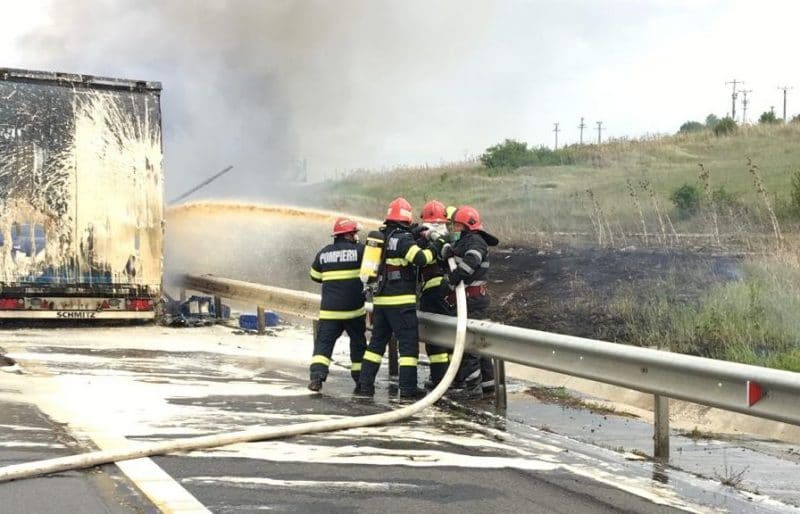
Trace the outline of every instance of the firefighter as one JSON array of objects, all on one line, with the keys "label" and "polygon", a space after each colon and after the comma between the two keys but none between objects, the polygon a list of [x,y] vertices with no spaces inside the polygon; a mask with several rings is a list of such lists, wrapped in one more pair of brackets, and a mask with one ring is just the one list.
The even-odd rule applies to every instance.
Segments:
[{"label": "firefighter", "polygon": [[344,331],[350,338],[351,375],[357,387],[364,353],[366,347],[364,298],[363,285],[359,277],[360,265],[364,248],[358,241],[359,226],[355,221],[345,218],[338,218],[334,224],[332,234],[334,241],[320,250],[316,256],[310,270],[311,279],[322,284],[322,289],[318,331],[314,343],[314,351],[310,368],[310,381],[307,387],[312,391],[320,391],[327,377],[333,349],[336,341]]},{"label": "firefighter", "polygon": [[417,268],[433,263],[435,258],[433,252],[418,245],[412,232],[412,208],[408,201],[399,197],[390,203],[385,220],[385,224],[381,229],[385,241],[378,279],[373,298],[373,324],[371,340],[364,355],[360,379],[360,394],[367,396],[374,395],[374,382],[387,344],[393,333],[399,343],[399,390],[401,399],[417,398],[420,393],[417,387],[417,363],[419,351],[418,321],[416,311],[416,292]]},{"label": "firefighter", "polygon": [[[450,215],[452,230],[451,239],[453,243],[444,244],[440,252],[443,259],[453,256],[457,265],[456,270],[447,272],[447,281],[451,288],[463,280],[466,289],[468,318],[473,319],[487,319],[490,302],[487,287],[487,276],[489,267],[488,248],[498,244],[498,239],[484,230],[479,213],[475,208],[468,206],[460,206]],[[474,354],[466,354],[456,380],[459,385],[463,384],[462,396],[475,397],[494,392],[494,373],[491,359],[480,357]],[[455,293],[451,292],[447,302],[455,304]]]},{"label": "firefighter", "polygon": [[[448,285],[444,281],[444,268],[447,264],[438,260],[419,269],[420,286],[419,311],[441,314],[450,316],[454,315],[454,308],[446,302],[450,291]],[[424,245],[427,240],[436,242],[446,237],[448,220],[445,205],[437,200],[431,200],[423,206],[420,217],[425,231],[419,244]],[[430,379],[426,386],[432,389],[440,382],[447,370],[449,363],[449,354],[446,348],[426,343],[426,350],[430,365]]]}]

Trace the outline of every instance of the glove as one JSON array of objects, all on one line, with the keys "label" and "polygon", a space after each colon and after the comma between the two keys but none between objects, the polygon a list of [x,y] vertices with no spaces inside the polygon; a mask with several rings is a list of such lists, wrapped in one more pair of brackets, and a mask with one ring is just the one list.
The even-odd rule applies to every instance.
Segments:
[{"label": "glove", "polygon": [[448,271],[445,278],[450,288],[453,289],[463,280],[456,271]]},{"label": "glove", "polygon": [[439,254],[443,260],[446,260],[455,255],[453,247],[450,243],[445,243],[441,248]]},{"label": "glove", "polygon": [[438,258],[442,258],[442,251],[444,247],[449,245],[444,238],[438,238],[438,239],[430,241],[430,249],[432,249]]}]

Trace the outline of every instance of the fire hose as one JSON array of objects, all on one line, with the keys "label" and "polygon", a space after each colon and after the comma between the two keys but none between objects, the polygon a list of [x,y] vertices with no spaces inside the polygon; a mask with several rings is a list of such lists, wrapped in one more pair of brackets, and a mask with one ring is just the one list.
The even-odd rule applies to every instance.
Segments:
[{"label": "fire hose", "polygon": [[[463,282],[456,286],[457,319],[455,343],[450,364],[445,375],[438,385],[428,394],[417,402],[398,409],[377,414],[339,419],[302,423],[278,427],[261,427],[228,433],[217,434],[137,445],[131,448],[98,451],[81,454],[7,466],[0,469],[0,482],[33,477],[65,471],[83,469],[116,462],[172,453],[224,446],[239,443],[277,439],[300,435],[327,432],[393,423],[410,417],[429,407],[441,398],[453,381],[458,370],[463,354],[466,337],[467,313],[465,289]],[[455,265],[451,257],[449,264],[452,269]]]}]

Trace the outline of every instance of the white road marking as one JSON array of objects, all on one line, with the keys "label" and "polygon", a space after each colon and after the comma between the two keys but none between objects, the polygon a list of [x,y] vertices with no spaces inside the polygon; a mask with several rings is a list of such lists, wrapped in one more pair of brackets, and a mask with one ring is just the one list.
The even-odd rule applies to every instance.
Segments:
[{"label": "white road marking", "polygon": [[13,441],[7,441],[3,442],[0,442],[0,447],[13,448],[33,447],[56,448],[64,448],[65,446],[60,444],[46,443],[35,442]]},{"label": "white road marking", "polygon": [[[161,512],[178,514],[207,513],[211,512],[180,484],[149,458],[143,458],[118,462],[116,464],[119,468],[135,485]],[[115,437],[108,434],[94,433],[91,440],[102,450],[111,450],[131,447],[131,442],[123,437]]]},{"label": "white road marking", "polygon": [[341,489],[349,492],[359,489],[380,492],[400,492],[421,489],[422,487],[414,484],[402,483],[373,482],[359,481],[295,480],[283,480],[260,477],[207,476],[199,476],[197,477],[188,477],[181,480],[185,483],[220,484],[246,488],[269,487],[316,489]]}]

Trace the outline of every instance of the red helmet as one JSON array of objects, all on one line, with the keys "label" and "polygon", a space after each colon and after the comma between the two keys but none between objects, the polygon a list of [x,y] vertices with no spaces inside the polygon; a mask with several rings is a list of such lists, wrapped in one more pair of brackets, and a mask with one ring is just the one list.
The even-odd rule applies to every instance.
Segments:
[{"label": "red helmet", "polygon": [[337,236],[351,233],[358,232],[359,228],[358,223],[348,218],[341,217],[337,218],[333,226],[332,236]]},{"label": "red helmet", "polygon": [[407,200],[401,197],[398,197],[390,203],[385,220],[388,221],[394,221],[404,223],[410,223],[413,221],[412,206]]},{"label": "red helmet", "polygon": [[470,230],[482,230],[483,228],[479,212],[474,208],[470,206],[459,206],[452,216],[452,221],[455,223],[459,223],[465,226]]},{"label": "red helmet", "polygon": [[421,221],[429,223],[444,223],[448,222],[445,204],[436,200],[431,200],[424,205],[421,212]]}]

